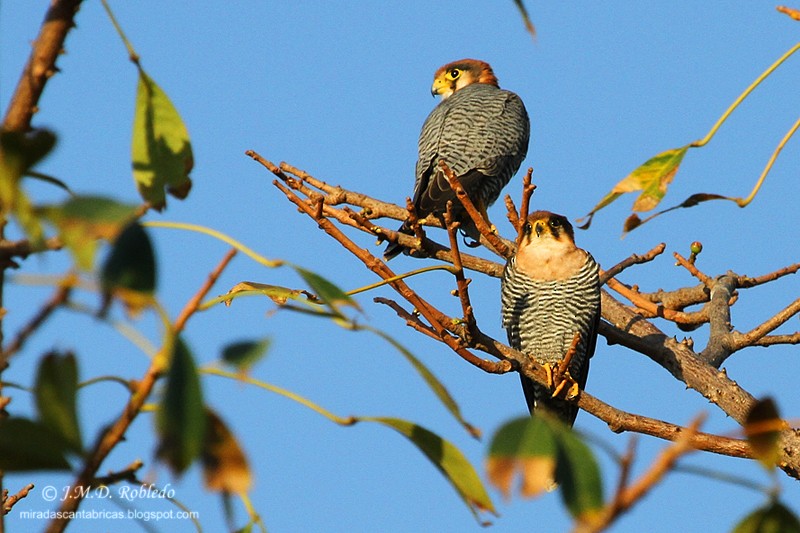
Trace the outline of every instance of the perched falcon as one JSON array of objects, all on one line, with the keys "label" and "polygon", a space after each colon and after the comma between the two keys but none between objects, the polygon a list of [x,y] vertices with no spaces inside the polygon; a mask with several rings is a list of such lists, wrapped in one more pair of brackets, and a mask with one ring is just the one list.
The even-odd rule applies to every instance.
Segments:
[{"label": "perched falcon", "polygon": [[[486,219],[486,210],[499,196],[501,190],[516,172],[527,153],[530,127],[527,112],[520,98],[512,92],[500,89],[496,78],[489,64],[475,59],[465,59],[444,65],[435,72],[432,93],[441,96],[442,100],[430,114],[423,125],[418,144],[419,155],[417,163],[413,201],[419,220],[429,215],[441,216],[445,212],[448,199],[453,201],[455,219],[460,221],[463,232],[476,241],[479,237],[479,233],[457,199],[439,165],[442,159],[459,178],[469,197]],[[389,244],[383,256],[388,260],[406,249],[400,244]],[[406,221],[398,231],[413,236],[413,230]]]},{"label": "perched falcon", "polygon": [[[509,345],[541,364],[555,366],[564,359],[577,332],[581,336],[568,370],[570,376],[582,390],[585,385],[589,368],[589,360],[595,349],[600,312],[599,266],[589,253],[575,245],[573,228],[565,217],[545,211],[536,211],[529,216],[524,225],[522,238],[517,251],[505,267],[501,288],[502,322],[507,332]],[[530,412],[543,407],[557,415],[562,421],[572,426],[579,410],[574,403],[554,397],[545,387],[523,376],[522,385]]]}]

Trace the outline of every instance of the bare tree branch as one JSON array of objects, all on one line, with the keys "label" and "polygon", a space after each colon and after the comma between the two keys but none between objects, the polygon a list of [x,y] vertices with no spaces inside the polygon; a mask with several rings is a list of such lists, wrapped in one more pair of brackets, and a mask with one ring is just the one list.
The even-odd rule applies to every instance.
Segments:
[{"label": "bare tree branch", "polygon": [[[647,294],[639,292],[637,287],[629,288],[610,277],[608,285],[630,299],[636,308],[629,308],[603,290],[600,332],[611,344],[619,344],[647,356],[689,387],[708,399],[741,425],[755,400],[749,393],[693,351],[691,341],[680,342],[661,331],[647,318],[661,317],[686,328],[693,328],[709,322],[711,309],[728,307],[736,301],[735,290],[719,292],[712,305],[711,289],[705,285]],[[499,359],[534,380],[546,384],[545,370],[522,354],[484,334],[477,326],[468,332],[464,321],[448,317],[402,283],[397,281],[389,283],[429,324],[425,324],[392,301],[377,300],[390,305],[413,328],[446,344],[468,362],[488,372],[503,372],[509,369],[476,356],[469,349],[482,351]],[[321,228],[357,257],[371,270],[384,279],[394,277],[394,273],[381,261],[344,235],[332,221],[375,235],[388,230],[372,221],[383,212],[397,212],[397,206],[390,210],[385,203],[337,187],[330,190],[340,198],[346,198],[362,210],[356,217],[348,207],[336,208],[322,189],[323,209],[315,209],[317,202],[292,183],[323,184],[305,174],[300,178],[287,163],[278,168],[273,165],[271,171],[289,186],[274,182],[283,193]],[[579,407],[607,422],[613,431],[634,431],[673,441],[686,431],[681,426],[620,411],[582,391],[576,401]],[[504,265],[456,251],[458,247],[445,247],[427,238],[424,248],[433,258],[454,264],[460,260],[463,267],[494,277],[501,277]],[[697,449],[739,457],[753,457],[745,441],[713,435],[697,434],[692,439],[692,446]],[[792,477],[800,478],[800,434],[790,429],[782,434],[783,456],[780,466]],[[687,260],[689,273],[713,285],[720,282],[701,272]],[[734,280],[734,290],[742,279],[742,285],[754,286],[752,279],[729,273],[722,277]],[[628,258],[615,267],[624,269],[639,263],[641,258]],[[705,303],[704,308],[688,314],[679,309],[696,303]],[[414,237],[398,234],[397,242],[414,247]],[[791,267],[771,274],[773,280],[792,272]],[[646,254],[645,259],[655,258],[661,252],[660,245]],[[509,215],[512,224],[521,224],[522,217]],[[715,327],[721,332],[724,321],[715,319]],[[506,201],[508,208],[513,210],[513,201]],[[254,152],[247,152],[256,159],[261,158]],[[365,223],[365,213],[369,213],[369,223]],[[791,338],[774,339],[790,342]]]}]

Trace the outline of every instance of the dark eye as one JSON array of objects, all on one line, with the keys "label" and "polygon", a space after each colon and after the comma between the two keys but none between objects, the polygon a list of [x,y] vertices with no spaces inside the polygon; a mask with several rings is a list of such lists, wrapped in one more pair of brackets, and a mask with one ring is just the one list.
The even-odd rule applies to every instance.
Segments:
[{"label": "dark eye", "polygon": [[456,79],[460,76],[461,72],[459,69],[451,69],[450,73],[449,71],[449,75],[452,79]]},{"label": "dark eye", "polygon": [[561,226],[562,225],[560,220],[553,218],[555,219],[551,219],[549,223],[551,227],[556,228]]},{"label": "dark eye", "polygon": [[524,235],[525,234],[530,234],[532,231],[532,226],[530,222],[526,222],[523,228]]}]

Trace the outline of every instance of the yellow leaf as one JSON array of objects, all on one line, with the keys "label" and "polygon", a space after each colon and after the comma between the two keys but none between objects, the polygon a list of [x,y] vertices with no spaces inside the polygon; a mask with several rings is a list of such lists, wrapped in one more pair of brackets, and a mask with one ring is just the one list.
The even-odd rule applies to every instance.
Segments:
[{"label": "yellow leaf", "polygon": [[518,473],[521,477],[520,494],[526,498],[533,498],[545,491],[551,489],[554,485],[556,462],[552,456],[543,456],[523,458],[503,457],[494,456],[487,459],[486,469],[489,481],[498,488],[507,500],[511,497],[513,479]]},{"label": "yellow leaf", "polygon": [[208,489],[214,491],[241,494],[246,493],[252,485],[252,475],[245,456],[235,437],[219,416],[206,407],[206,437],[203,445],[202,458],[205,484]]}]

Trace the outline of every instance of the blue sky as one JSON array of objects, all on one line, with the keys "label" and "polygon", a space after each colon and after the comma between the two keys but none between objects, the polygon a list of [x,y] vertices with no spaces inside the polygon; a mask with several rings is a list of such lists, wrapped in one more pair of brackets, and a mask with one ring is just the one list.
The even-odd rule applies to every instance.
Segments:
[{"label": "blue sky", "polygon": [[[147,218],[204,224],[229,234],[269,257],[286,259],[323,274],[347,290],[374,282],[374,277],[288,204],[271,185],[272,177],[243,154],[252,148],[273,161],[285,160],[329,182],[401,204],[411,192],[418,130],[435,103],[429,91],[434,69],[452,60],[473,56],[491,62],[502,86],[520,94],[532,119],[531,146],[523,167],[535,167],[533,206],[576,218],[586,213],[620,179],[655,153],[700,139],[745,87],[799,39],[800,25],[775,11],[773,2],[701,2],[527,3],[539,34],[534,42],[526,32],[512,2],[223,2],[196,4],[144,1],[111,4],[148,72],[172,98],[189,128],[196,160],[191,197]],[[210,377],[204,380],[205,396],[241,438],[255,472],[253,502],[271,531],[473,531],[480,529],[443,477],[403,438],[377,425],[340,428],[304,408],[260,390]],[[212,362],[229,341],[268,336],[274,341],[269,357],[256,368],[254,376],[296,392],[339,414],[385,415],[411,419],[451,440],[481,469],[487,443],[474,441],[452,420],[405,361],[378,338],[286,312],[270,314],[270,303],[246,298],[231,306],[197,315],[185,334],[200,363]],[[619,232],[633,198],[623,198],[602,212],[576,238],[604,267],[666,241],[668,253],[654,263],[628,271],[620,280],[652,291],[696,284],[670,257],[698,239],[705,247],[698,264],[705,272],[759,275],[798,261],[796,193],[800,146],[796,138],[788,144],[754,203],[743,210],[726,201],[665,215],[622,239]],[[58,176],[79,193],[100,193],[135,203],[137,197],[130,173],[130,136],[137,75],[99,2],[85,2],[58,66],[63,71],[49,82],[34,123],[57,130],[60,144],[39,170]],[[798,117],[795,102],[800,58],[793,57],[771,77],[732,116],[707,147],[689,152],[666,200],[670,206],[697,192],[746,196],[781,137]],[[737,424],[643,356],[600,341],[586,390],[615,407],[681,424],[705,411],[707,431],[737,436]],[[447,385],[468,420],[490,435],[502,422],[526,412],[516,376],[488,376],[467,365],[441,345],[412,332],[388,310],[370,302],[390,291],[358,296],[367,322],[399,338]],[[766,498],[753,490],[683,473],[673,473],[612,530],[674,532],[676,525],[709,532],[726,531]],[[63,311],[14,360],[4,379],[26,383],[39,355],[51,348],[76,351],[83,379],[110,373],[132,378],[142,375],[149,361],[110,328],[85,315]],[[160,294],[174,317],[226,251],[226,246],[207,237],[170,230],[153,230],[160,266]],[[174,487],[179,499],[200,513],[207,532],[223,528],[219,499],[203,491],[196,468],[178,481],[152,462],[151,415],[144,413],[100,471],[119,469],[140,456],[147,479]],[[729,375],[756,396],[774,395],[785,417],[797,419],[800,401],[794,393],[798,364],[796,347],[743,350],[724,364]],[[48,3],[11,0],[0,8],[0,104],[5,108]],[[556,493],[532,501],[506,501],[492,491],[500,515],[492,531],[566,531],[570,524]],[[733,326],[745,332],[797,298],[799,280],[792,278],[743,293],[733,311]],[[118,412],[126,394],[120,387],[104,384],[81,391],[80,406],[87,442]],[[242,280],[298,287],[303,282],[289,271],[265,269],[239,256],[212,293],[218,295]],[[499,281],[477,277],[471,290],[481,328],[500,339]],[[13,284],[7,291],[6,335],[13,335],[51,289]],[[756,463],[696,453],[684,461],[769,484],[769,478]],[[19,509],[48,510],[39,488],[68,484],[70,476],[39,473],[4,478],[11,490],[32,480],[37,486]],[[449,276],[434,272],[411,285],[455,314]],[[575,427],[624,451],[631,436],[612,434],[601,421],[581,412]],[[21,273],[59,273],[69,268],[67,257],[49,254],[25,260]],[[641,473],[666,443],[641,436],[634,474]],[[137,530],[133,522],[84,520],[73,526],[79,531]],[[61,202],[63,192],[35,182],[27,190],[39,202]],[[785,500],[800,514],[797,484],[780,475]],[[599,452],[608,494],[616,481],[617,467]],[[31,401],[20,393],[10,407],[15,414],[31,414]],[[155,522],[159,530],[192,531],[188,521]],[[40,523],[8,518],[11,531],[40,529]],[[421,266],[419,261],[401,256],[391,266],[400,272]],[[489,211],[503,233],[509,234],[501,204]],[[154,320],[147,316],[137,323],[156,343]],[[145,502],[137,507],[150,511],[173,509],[168,504]],[[118,509],[108,502],[91,501],[83,509]],[[519,199],[520,177],[505,190]],[[96,295],[85,292],[78,300],[96,306]],[[354,234],[360,246],[372,246],[373,238]],[[697,346],[703,346],[705,332],[694,332]],[[781,332],[797,331],[796,317]],[[668,324],[659,323],[668,333],[683,336]]]}]

